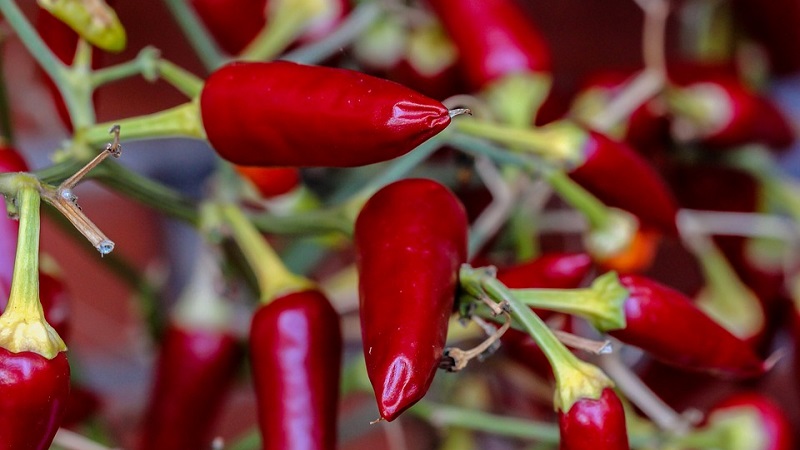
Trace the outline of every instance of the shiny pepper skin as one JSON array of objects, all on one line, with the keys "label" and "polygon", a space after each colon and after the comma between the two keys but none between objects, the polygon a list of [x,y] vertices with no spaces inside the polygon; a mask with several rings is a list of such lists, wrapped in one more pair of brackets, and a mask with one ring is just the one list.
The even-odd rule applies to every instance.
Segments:
[{"label": "shiny pepper skin", "polygon": [[251,182],[261,196],[266,199],[276,197],[290,192],[301,184],[301,177],[300,172],[297,168],[289,167],[264,167],[242,166],[234,166],[236,171],[244,178]]},{"label": "shiny pepper skin", "polygon": [[559,412],[560,450],[630,450],[626,428],[623,406],[613,389],[606,388],[599,399],[580,399],[566,412]]},{"label": "shiny pepper skin", "polygon": [[54,436],[58,429],[67,404],[70,387],[70,370],[65,352],[61,352],[51,360],[32,352],[13,353],[0,347],[0,415],[3,419],[0,423],[0,450],[48,450]]},{"label": "shiny pepper skin", "polygon": [[389,422],[423,397],[429,388],[443,353],[449,318],[454,308],[458,268],[466,261],[467,245],[467,219],[463,206],[448,189],[436,182],[425,179],[407,179],[388,185],[378,192],[366,203],[356,222],[354,235],[359,276],[360,315],[367,372],[375,393],[381,417]]},{"label": "shiny pepper skin", "polygon": [[227,332],[215,330],[193,329],[173,323],[168,326],[163,338],[152,393],[149,399],[140,448],[145,450],[199,449],[210,448],[214,422],[218,415],[223,401],[242,361],[243,352],[236,338]]},{"label": "shiny pepper skin", "polygon": [[764,439],[757,448],[751,450],[790,450],[795,449],[794,442],[794,432],[785,412],[769,398],[757,393],[736,393],[717,404],[707,413],[707,423],[712,424],[722,416],[741,411],[755,412],[758,422],[755,426],[763,435]]},{"label": "shiny pepper skin", "polygon": [[460,52],[461,63],[470,86],[475,90],[480,90],[490,83],[507,75],[528,72],[550,72],[551,68],[549,49],[542,37],[532,22],[526,19],[525,14],[512,0],[427,0]]},{"label": "shiny pepper skin", "polygon": [[232,63],[217,70],[207,80],[200,98],[203,125],[210,143],[220,156],[235,164],[255,166],[336,167],[353,167],[385,161],[403,155],[440,132],[450,123],[449,111],[442,104],[396,83],[344,69],[308,66],[282,61],[263,63]]},{"label": "shiny pepper skin", "polygon": [[299,450],[334,450],[336,446],[336,430],[342,342],[338,315],[324,295],[316,290],[307,290],[284,295],[259,308],[253,318],[250,334],[250,355],[258,406],[259,424],[264,449]]},{"label": "shiny pepper skin", "polygon": [[624,305],[626,324],[624,329],[608,331],[611,335],[624,342],[641,348],[662,361],[691,370],[710,372],[737,377],[750,377],[763,374],[769,367],[753,351],[750,345],[732,334],[708,316],[681,293],[642,276],[634,275],[620,276],[620,282],[630,293]]},{"label": "shiny pepper skin", "polygon": [[637,216],[643,226],[653,228],[670,235],[676,235],[675,216],[677,212],[677,205],[666,183],[655,169],[641,156],[625,143],[614,140],[598,132],[588,130],[583,150],[584,160],[580,165],[569,172],[570,177],[609,206],[621,208]]}]

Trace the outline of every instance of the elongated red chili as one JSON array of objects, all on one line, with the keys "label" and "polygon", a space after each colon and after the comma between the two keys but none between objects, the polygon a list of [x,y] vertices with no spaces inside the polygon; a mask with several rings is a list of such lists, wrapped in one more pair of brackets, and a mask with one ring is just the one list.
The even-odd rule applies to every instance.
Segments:
[{"label": "elongated red chili", "polygon": [[627,275],[620,277],[620,283],[630,292],[624,304],[626,325],[624,329],[606,330],[613,336],[622,341],[641,348],[662,361],[692,370],[711,372],[738,377],[749,377],[763,374],[769,367],[753,351],[748,343],[736,337],[700,310],[685,295],[640,275]]},{"label": "elongated red chili", "polygon": [[264,449],[308,450],[332,450],[336,448],[336,425],[341,357],[341,337],[338,315],[324,295],[317,290],[313,289],[283,295],[259,308],[253,318],[250,334],[250,354],[259,412],[259,425]]},{"label": "elongated red chili", "polygon": [[379,191],[367,202],[357,218],[354,235],[359,276],[360,315],[367,372],[375,393],[381,418],[390,421],[423,397],[428,390],[443,353],[449,317],[453,311],[459,266],[466,261],[467,218],[463,206],[449,190],[435,181],[424,179],[407,179],[390,184]]},{"label": "elongated red chili", "polygon": [[490,83],[507,75],[528,72],[549,72],[551,68],[549,49],[539,32],[531,21],[526,18],[526,13],[509,0],[427,0],[460,51],[460,61],[472,89],[479,90]]},{"label": "elongated red chili", "polygon": [[786,117],[769,99],[750,90],[735,75],[715,75],[677,81],[667,94],[667,102],[674,117],[675,130],[680,138],[698,141],[708,148],[717,149],[731,148],[750,143],[760,143],[774,149],[785,149],[794,142],[795,134]]},{"label": "elongated red chili", "polygon": [[598,197],[602,201],[608,205],[626,210],[637,216],[644,226],[652,227],[671,235],[676,234],[675,215],[677,211],[677,205],[665,182],[655,169],[641,156],[625,143],[613,140],[602,133],[591,131],[584,131],[585,135],[581,145],[582,162],[569,172],[571,178]]},{"label": "elongated red chili", "polygon": [[14,278],[7,308],[0,317],[0,327],[4,332],[0,339],[0,416],[4,417],[0,424],[0,442],[5,449],[18,449],[44,450],[48,449],[59,426],[67,403],[70,371],[66,356],[66,346],[56,332],[46,323],[39,299],[38,281],[39,219],[39,194],[35,186],[31,185],[21,188],[17,196],[20,218],[20,230],[14,272]]},{"label": "elongated red chili", "polygon": [[451,122],[449,112],[442,104],[395,83],[349,70],[302,65],[280,61],[268,63],[232,63],[214,72],[206,82],[200,98],[203,125],[210,143],[222,157],[236,164],[256,166],[311,166],[352,167],[388,160],[404,154],[440,132]]},{"label": "elongated red chili", "polygon": [[559,410],[560,450],[629,450],[629,446],[623,407],[621,402],[612,388],[605,388],[600,398],[595,400],[584,398],[576,401],[566,413]]},{"label": "elongated red chili", "polygon": [[141,449],[163,450],[183,448],[206,448],[210,446],[214,423],[228,389],[239,367],[243,354],[242,349],[235,337],[221,330],[192,328],[173,322],[167,328],[163,336],[156,371],[155,381],[145,415],[146,419],[140,445]]}]

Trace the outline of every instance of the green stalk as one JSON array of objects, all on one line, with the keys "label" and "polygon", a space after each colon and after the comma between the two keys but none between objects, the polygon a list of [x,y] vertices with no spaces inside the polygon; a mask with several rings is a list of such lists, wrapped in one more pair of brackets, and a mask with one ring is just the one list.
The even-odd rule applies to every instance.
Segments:
[{"label": "green stalk", "polygon": [[198,102],[192,101],[157,113],[118,120],[113,123],[106,123],[94,125],[86,129],[78,130],[75,135],[75,141],[91,146],[98,146],[108,141],[108,130],[114,125],[119,125],[125,140],[149,139],[160,137],[183,137],[205,139],[205,132],[203,128]]},{"label": "green stalk", "polygon": [[505,302],[509,305],[512,318],[535,340],[549,361],[556,379],[556,392],[554,403],[557,410],[567,412],[575,402],[581,399],[599,399],[604,389],[613,386],[613,382],[597,367],[579,359],[562,344],[538,315],[526,305],[517,299],[510,290],[485,269],[475,269],[465,264],[460,271],[460,282],[467,292],[481,291],[497,302]]},{"label": "green stalk", "polygon": [[90,74],[90,84],[94,88],[116,81],[141,74],[148,81],[154,81],[157,77],[156,66],[160,61],[160,51],[153,47],[148,46],[140,50],[136,58],[132,60],[119,64],[94,71]]},{"label": "green stalk", "polygon": [[220,216],[229,227],[233,238],[242,252],[248,264],[255,275],[259,288],[261,302],[265,304],[284,294],[309,289],[314,285],[311,281],[290,272],[266,240],[236,205],[228,203],[218,205]]},{"label": "green stalk", "polygon": [[113,161],[106,160],[88,175],[109,187],[123,194],[171,217],[177,218],[193,225],[198,225],[199,217],[196,204],[176,191],[126,168]]},{"label": "green stalk", "polygon": [[195,98],[200,94],[203,88],[204,81],[190,72],[171,62],[163,59],[158,61],[157,70],[162,78],[189,98]]},{"label": "green stalk", "polygon": [[195,53],[203,64],[207,71],[211,72],[224,64],[227,59],[213,40],[210,34],[194,10],[187,5],[185,0],[164,0],[165,4],[169,10],[193,48]]},{"label": "green stalk", "polygon": [[46,322],[39,295],[39,248],[40,226],[40,205],[41,201],[37,181],[32,177],[28,177],[28,181],[21,185],[16,197],[20,220],[14,268],[11,288],[7,305],[0,319],[0,347],[14,353],[29,351],[37,353],[49,359],[54,358],[59,352],[66,351],[66,345],[56,331]]},{"label": "green stalk", "polygon": [[620,283],[617,274],[613,272],[609,272],[596,278],[590,287],[579,289],[513,289],[509,290],[519,302],[534,308],[538,308],[580,316],[590,321],[597,328],[602,331],[606,331],[625,328],[626,323],[624,308],[624,304],[630,294]]}]

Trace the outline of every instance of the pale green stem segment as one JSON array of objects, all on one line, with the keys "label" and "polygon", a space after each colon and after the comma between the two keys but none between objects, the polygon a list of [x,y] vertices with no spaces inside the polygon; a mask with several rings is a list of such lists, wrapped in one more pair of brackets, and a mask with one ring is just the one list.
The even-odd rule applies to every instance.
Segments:
[{"label": "pale green stem segment", "polygon": [[218,206],[222,219],[229,227],[233,238],[244,255],[258,282],[261,302],[266,304],[282,295],[292,293],[314,288],[314,284],[309,280],[293,273],[288,270],[278,255],[240,209],[235,204],[225,203]]},{"label": "pale green stem segment", "polygon": [[54,329],[46,322],[39,296],[39,268],[40,198],[38,183],[33,177],[28,177],[27,182],[22,183],[16,196],[16,200],[20,218],[19,230],[12,284],[7,306],[0,318],[0,346],[14,353],[28,351],[37,353],[49,359],[54,358],[60,351],[66,351],[66,345]]},{"label": "pale green stem segment", "polygon": [[486,296],[499,303],[504,302],[509,305],[511,315],[536,342],[545,354],[551,366],[556,379],[556,390],[554,405],[557,410],[567,412],[576,401],[583,399],[600,399],[603,389],[613,387],[613,383],[598,367],[580,360],[559,341],[545,323],[526,305],[517,299],[509,289],[493,276],[493,272],[485,268],[473,268],[465,264],[460,271],[460,282],[465,291],[473,295]]},{"label": "pale green stem segment", "polygon": [[188,6],[185,0],[163,0],[170,11],[207,71],[211,72],[224,64],[227,59],[218,47],[194,10]]},{"label": "pale green stem segment", "polygon": [[624,304],[630,293],[622,285],[616,272],[609,272],[596,278],[590,287],[581,289],[515,289],[509,290],[520,302],[531,307],[555,311],[582,317],[588,320],[600,331],[608,331],[625,328],[626,324],[624,309]]},{"label": "pale green stem segment", "polygon": [[105,123],[91,126],[90,128],[76,131],[75,141],[91,146],[96,146],[100,145],[108,140],[108,129],[114,125],[119,125],[123,131],[125,140],[147,139],[161,137],[184,137],[200,139],[205,139],[205,133],[199,108],[199,102],[195,100],[157,113],[118,120],[113,123]]}]

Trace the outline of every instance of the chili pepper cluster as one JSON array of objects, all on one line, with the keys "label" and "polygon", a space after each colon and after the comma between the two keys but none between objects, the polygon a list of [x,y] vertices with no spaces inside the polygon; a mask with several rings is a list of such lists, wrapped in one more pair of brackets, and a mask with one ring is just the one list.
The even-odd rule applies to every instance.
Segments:
[{"label": "chili pepper cluster", "polygon": [[[599,60],[593,73],[573,74],[537,7],[510,0],[418,0],[405,2],[326,0],[164,0],[165,7],[198,59],[191,71],[152,46],[131,57],[124,47],[153,37],[130,33],[124,12],[140,7],[104,1],[42,0],[26,8],[12,0],[0,0],[0,13],[12,41],[25,48],[63,133],[50,164],[33,169],[26,161],[28,141],[18,131],[14,79],[0,80],[0,183],[8,214],[0,230],[0,449],[135,448],[143,450],[379,448],[621,450],[789,450],[795,447],[799,400],[784,392],[798,389],[800,190],[787,165],[795,151],[796,119],[768,88],[798,70],[800,6],[781,0],[784,9],[749,1],[616,0],[640,11],[642,55],[631,68]],[[70,295],[72,260],[60,272],[39,245],[45,211],[99,261],[103,269],[92,277],[121,277],[133,290],[138,351],[138,400],[120,406],[119,393],[101,392],[82,340],[96,332],[80,315],[81,302]],[[74,190],[88,178],[186,225],[195,242],[188,275],[175,294],[115,250],[114,229],[99,226]],[[126,165],[128,141],[147,140],[163,155],[176,150],[171,138],[181,138],[215,162],[192,196]],[[134,77],[171,86],[185,99],[180,104],[138,115],[103,106],[98,90]],[[562,23],[573,39],[603,40]],[[666,43],[677,36],[685,47],[675,51]]]}]

